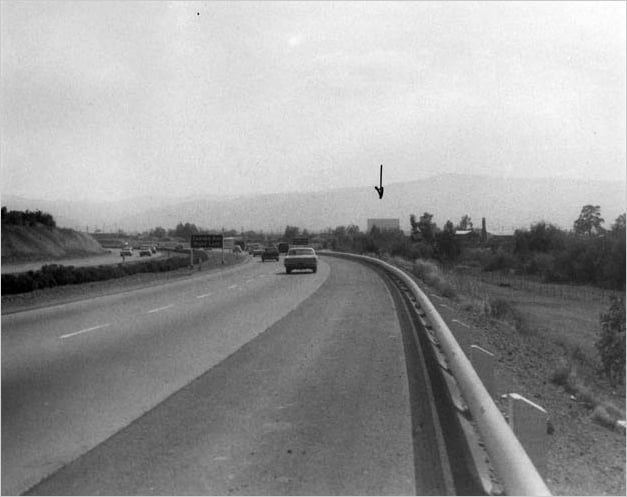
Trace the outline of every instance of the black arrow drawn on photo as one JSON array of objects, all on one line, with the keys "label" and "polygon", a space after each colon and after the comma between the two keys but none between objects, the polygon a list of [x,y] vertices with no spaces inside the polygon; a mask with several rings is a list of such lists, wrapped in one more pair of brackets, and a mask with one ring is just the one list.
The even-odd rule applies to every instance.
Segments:
[{"label": "black arrow drawn on photo", "polygon": [[382,199],[384,191],[384,187],[382,185],[382,170],[383,166],[381,164],[380,169],[380,186],[378,187],[376,186],[374,187],[377,192],[379,196],[379,199]]}]

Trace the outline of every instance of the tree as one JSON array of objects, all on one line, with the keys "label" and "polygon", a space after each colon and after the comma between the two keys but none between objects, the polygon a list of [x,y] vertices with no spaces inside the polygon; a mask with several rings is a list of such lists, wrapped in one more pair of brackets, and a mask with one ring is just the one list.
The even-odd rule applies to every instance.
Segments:
[{"label": "tree", "polygon": [[626,230],[626,214],[624,213],[617,217],[613,225],[612,226],[612,231],[616,231],[617,232]]},{"label": "tree", "polygon": [[186,239],[190,239],[192,234],[198,234],[199,232],[198,228],[194,224],[186,223],[183,226],[183,222],[179,222],[176,227],[174,233],[175,236],[180,237]]},{"label": "tree", "polygon": [[452,222],[449,219],[444,226],[443,230],[436,234],[437,246],[437,251],[439,258],[447,260],[453,260],[460,254],[460,246],[459,241],[455,236],[455,228]]},{"label": "tree", "polygon": [[415,215],[411,213],[410,217],[411,233],[411,240],[414,241],[419,241],[420,239],[420,234],[418,222]]},{"label": "tree", "polygon": [[432,222],[433,215],[427,212],[425,212],[420,218],[417,224],[418,229],[424,241],[431,244],[435,242],[435,236],[437,228],[436,224]]},{"label": "tree", "polygon": [[466,215],[463,215],[456,229],[459,230],[472,230],[473,228],[473,224],[469,215],[465,214]]},{"label": "tree", "polygon": [[604,223],[604,219],[601,217],[600,210],[600,206],[585,205],[582,209],[578,219],[574,223],[574,230],[576,234],[583,235],[592,236],[593,230],[597,235],[604,229],[600,226]]},{"label": "tree", "polygon": [[288,241],[290,241],[294,238],[299,236],[300,232],[300,230],[298,227],[294,226],[287,225],[285,229],[284,235],[284,239]]},{"label": "tree", "polygon": [[165,237],[166,235],[166,230],[162,227],[157,227],[150,232],[150,236],[160,239]]}]

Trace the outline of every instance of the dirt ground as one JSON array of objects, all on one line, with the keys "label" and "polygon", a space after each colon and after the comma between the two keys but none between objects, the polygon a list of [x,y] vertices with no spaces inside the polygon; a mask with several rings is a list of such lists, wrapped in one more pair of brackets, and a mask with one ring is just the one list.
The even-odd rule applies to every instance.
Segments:
[{"label": "dirt ground", "polygon": [[[500,391],[516,392],[547,409],[553,429],[550,439],[548,471],[545,480],[554,495],[626,495],[626,459],[625,432],[618,427],[604,427],[594,420],[592,407],[581,399],[551,381],[557,369],[568,363],[574,367],[578,377],[600,401],[608,402],[619,409],[625,420],[625,384],[613,388],[598,372],[599,363],[594,346],[599,325],[599,313],[607,311],[609,300],[600,298],[589,298],[595,289],[585,291],[556,292],[540,296],[533,286],[516,288],[478,280],[479,275],[466,275],[462,278],[454,273],[447,275],[460,293],[456,299],[448,299],[448,305],[455,308],[461,320],[474,325],[473,341],[496,354],[498,360],[495,373]],[[485,312],[478,311],[483,303],[495,298],[506,299],[523,319],[524,328],[522,332],[509,322],[486,318]],[[506,401],[500,398],[495,400],[502,412],[506,412]]]}]

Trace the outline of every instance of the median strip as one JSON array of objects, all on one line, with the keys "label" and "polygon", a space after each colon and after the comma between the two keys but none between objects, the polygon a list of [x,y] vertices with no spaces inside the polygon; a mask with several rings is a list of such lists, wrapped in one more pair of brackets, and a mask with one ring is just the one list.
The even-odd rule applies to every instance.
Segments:
[{"label": "median strip", "polygon": [[157,312],[173,307],[174,304],[172,304],[162,307],[150,310],[151,311],[147,311],[147,313],[153,313]]},{"label": "median strip", "polygon": [[110,324],[104,324],[85,329],[75,332],[63,335],[58,338],[62,339],[68,338],[70,337],[85,333],[110,326]]}]

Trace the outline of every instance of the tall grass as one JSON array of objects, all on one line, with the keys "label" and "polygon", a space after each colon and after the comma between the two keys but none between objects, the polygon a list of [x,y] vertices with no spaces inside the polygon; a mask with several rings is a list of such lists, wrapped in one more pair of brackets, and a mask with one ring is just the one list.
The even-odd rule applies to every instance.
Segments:
[{"label": "tall grass", "polygon": [[457,298],[457,293],[454,287],[447,279],[437,264],[434,263],[434,262],[418,259],[410,266],[410,271],[416,276],[430,286],[436,289],[442,296],[453,299]]},{"label": "tall grass", "polygon": [[554,371],[550,379],[551,382],[564,388],[565,391],[571,394],[579,401],[583,403],[592,410],[591,418],[596,422],[604,426],[611,428],[616,428],[618,420],[625,420],[625,412],[618,408],[610,402],[602,400],[595,392],[592,388],[588,387],[579,375],[575,366],[575,358],[576,351],[572,351],[569,359],[563,358]]}]

